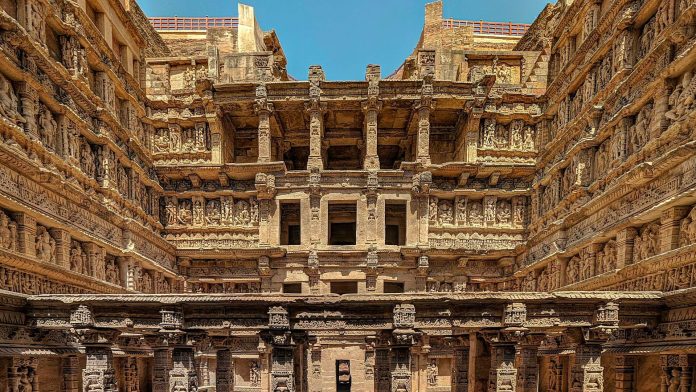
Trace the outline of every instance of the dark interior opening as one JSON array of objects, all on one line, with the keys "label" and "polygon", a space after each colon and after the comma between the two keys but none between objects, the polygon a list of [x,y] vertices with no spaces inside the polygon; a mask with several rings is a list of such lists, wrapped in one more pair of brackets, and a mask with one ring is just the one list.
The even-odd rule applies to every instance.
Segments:
[{"label": "dark interior opening", "polygon": [[283,293],[294,294],[301,294],[302,290],[301,283],[284,283],[283,286]]},{"label": "dark interior opening", "polygon": [[396,245],[401,246],[405,245],[406,239],[406,204],[402,202],[387,202],[385,205],[385,245]]},{"label": "dark interior opening", "polygon": [[405,155],[403,150],[400,146],[396,145],[380,145],[378,149],[378,155],[381,169],[398,169],[401,163],[405,159]]},{"label": "dark interior opening", "polygon": [[384,282],[384,293],[403,293],[404,291],[404,283],[402,282]]},{"label": "dark interior opening", "polygon": [[348,204],[329,204],[328,219],[329,217],[329,245],[356,245],[356,206],[355,202]]},{"label": "dark interior opening", "polygon": [[280,245],[301,245],[300,205],[299,201],[292,201],[290,202],[282,202],[281,205],[280,234]]},{"label": "dark interior opening", "polygon": [[288,170],[307,170],[307,165],[309,153],[309,146],[298,146],[296,147],[292,147],[285,153],[283,158],[285,162],[286,166]]},{"label": "dark interior opening", "polygon": [[357,285],[357,281],[337,281],[335,282],[331,282],[330,285],[331,293],[336,294],[342,295],[347,294],[354,294],[358,292]]},{"label": "dark interior opening", "polygon": [[356,145],[351,145],[349,146],[332,146],[327,149],[327,170],[358,170],[362,169],[362,161],[361,152]]}]

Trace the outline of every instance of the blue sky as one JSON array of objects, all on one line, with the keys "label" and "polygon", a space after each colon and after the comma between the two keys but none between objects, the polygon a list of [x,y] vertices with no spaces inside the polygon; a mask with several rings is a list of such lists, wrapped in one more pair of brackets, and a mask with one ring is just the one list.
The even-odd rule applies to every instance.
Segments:
[{"label": "blue sky", "polygon": [[[287,56],[289,73],[298,79],[306,79],[309,65],[321,64],[330,80],[363,80],[366,64],[381,64],[383,77],[395,70],[412,51],[418,41],[424,18],[424,5],[433,0],[247,0],[243,3],[254,6],[257,18],[263,30],[275,29]],[[548,2],[553,0],[444,0],[444,16],[448,18],[508,22],[531,23]],[[237,16],[237,3],[233,0],[137,0],[144,12],[149,16]]]}]

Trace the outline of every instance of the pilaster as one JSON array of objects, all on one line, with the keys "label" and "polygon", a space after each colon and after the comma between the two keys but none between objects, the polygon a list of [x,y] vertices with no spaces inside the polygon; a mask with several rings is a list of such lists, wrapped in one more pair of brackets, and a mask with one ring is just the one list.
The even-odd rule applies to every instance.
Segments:
[{"label": "pilaster", "polygon": [[272,141],[270,125],[270,117],[274,109],[273,104],[268,101],[266,85],[261,83],[256,89],[256,99],[254,109],[259,118],[258,133],[258,157],[257,161],[260,163],[270,162],[272,159]]},{"label": "pilaster", "polygon": [[659,252],[661,253],[670,251],[679,247],[680,225],[682,219],[689,213],[690,209],[689,207],[682,206],[678,207],[672,207],[662,213],[660,220],[660,234],[659,245],[660,247]]},{"label": "pilaster", "polygon": [[319,66],[310,66],[308,79],[310,84],[309,93],[309,101],[304,105],[309,116],[309,124],[310,142],[307,169],[311,171],[313,169],[323,170],[322,143],[324,132],[324,114],[326,110],[326,104],[321,102],[321,82],[325,80],[325,75],[323,69]]},{"label": "pilaster", "polygon": [[617,264],[616,268],[620,269],[628,265],[632,264],[634,239],[637,234],[636,228],[629,227],[620,231],[617,235],[616,241],[617,247]]},{"label": "pilaster", "polygon": [[71,237],[68,231],[61,229],[49,229],[49,232],[52,238],[54,239],[56,248],[55,251],[55,260],[56,264],[66,269],[70,269],[70,259]]},{"label": "pilaster", "polygon": [[13,214],[13,218],[17,224],[17,252],[30,256],[36,256],[36,248],[35,244],[36,236],[36,220],[31,216],[25,213],[19,213]]},{"label": "pilaster", "polygon": [[363,166],[365,170],[380,170],[380,165],[378,151],[378,115],[383,103],[378,101],[379,91],[379,81],[381,78],[381,69],[379,65],[368,65],[365,78],[368,83],[368,100],[363,102],[362,106],[365,117],[364,133],[365,143],[365,154]]},{"label": "pilaster", "polygon": [[216,392],[231,392],[234,388],[234,376],[232,372],[232,359],[230,349],[218,349],[216,352],[216,360],[217,364],[216,371]]},{"label": "pilaster", "polygon": [[635,379],[635,357],[630,356],[617,355],[614,360],[615,382],[615,392],[633,392],[635,387],[634,381]]},{"label": "pilaster", "polygon": [[79,392],[80,376],[80,365],[79,358],[75,355],[72,355],[61,358],[61,372],[63,379],[63,392]]}]

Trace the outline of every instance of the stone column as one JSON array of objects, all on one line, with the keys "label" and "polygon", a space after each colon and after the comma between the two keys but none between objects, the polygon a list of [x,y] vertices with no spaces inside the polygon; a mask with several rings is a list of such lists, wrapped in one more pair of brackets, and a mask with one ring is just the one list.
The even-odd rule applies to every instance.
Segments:
[{"label": "stone column", "polygon": [[322,142],[324,130],[323,115],[326,109],[326,104],[321,102],[321,82],[325,80],[325,74],[320,66],[310,66],[308,79],[310,84],[309,93],[309,101],[305,104],[309,117],[310,148],[307,167],[308,170],[316,169],[323,170],[322,149]]},{"label": "stone column", "polygon": [[497,342],[491,342],[491,364],[489,376],[489,392],[504,392],[502,391],[516,392],[518,370],[515,367],[515,356],[516,352],[514,342],[502,341]]},{"label": "stone column", "polygon": [[123,379],[125,384],[124,389],[128,392],[140,392],[140,382],[138,374],[138,368],[137,359],[134,357],[126,357],[122,359],[122,367]]},{"label": "stone column", "polygon": [[13,215],[14,220],[17,224],[17,250],[18,252],[32,257],[36,255],[36,249],[35,245],[36,235],[36,220],[31,216],[25,213],[20,212]]},{"label": "stone column", "polygon": [[524,343],[519,345],[518,347],[516,359],[516,368],[518,369],[517,388],[517,392],[536,392],[538,388],[538,382],[539,370],[537,357],[538,349],[538,344],[534,344],[534,342],[529,342],[529,344]]},{"label": "stone column", "polygon": [[38,365],[38,359],[33,357],[12,357],[11,362],[8,367],[7,382],[8,387],[7,392],[23,392],[30,390],[33,392],[39,392]]},{"label": "stone column", "polygon": [[154,359],[154,363],[152,376],[153,378],[152,382],[153,392],[169,392],[169,372],[171,368],[171,358],[172,350],[166,346],[153,347]]},{"label": "stone column", "polygon": [[40,139],[37,121],[37,116],[39,108],[39,100],[37,91],[29,84],[24,82],[18,84],[17,94],[21,103],[20,108],[21,106],[22,115],[25,119],[24,128],[25,132],[33,139]]},{"label": "stone column", "polygon": [[230,349],[218,349],[216,352],[217,367],[216,368],[216,392],[231,392],[234,388],[234,380],[232,370],[232,361]]},{"label": "stone column", "polygon": [[604,383],[603,374],[604,367],[601,364],[601,345],[593,342],[578,344],[575,352],[575,356],[570,371],[570,392],[602,392]]},{"label": "stone column", "polygon": [[177,346],[172,351],[172,366],[169,372],[169,387],[171,391],[180,391],[184,390],[193,391],[197,390],[199,383],[199,376],[196,370],[194,358],[194,351],[193,347],[187,346]]},{"label": "stone column", "polygon": [[[90,391],[118,392],[118,388],[113,365],[113,355],[107,339],[107,343],[90,343],[85,346],[86,361],[86,365],[83,371],[83,391]],[[97,341],[104,340],[99,338]]]},{"label": "stone column", "polygon": [[378,114],[383,104],[378,101],[379,89],[379,81],[381,77],[381,69],[379,65],[368,65],[365,78],[368,82],[368,99],[362,105],[365,116],[365,137],[366,151],[364,159],[364,170],[380,170],[380,165],[379,158],[377,150],[378,146]]},{"label": "stone column", "polygon": [[430,150],[429,146],[430,136],[430,114],[432,106],[432,102],[424,97],[421,101],[416,104],[414,108],[416,112],[418,120],[417,137],[416,144],[417,148],[416,161],[425,166],[430,165]]},{"label": "stone column", "polygon": [[469,118],[466,124],[465,143],[465,148],[464,155],[462,158],[463,161],[471,163],[476,162],[478,154],[479,132],[482,110],[478,108],[473,108],[468,114]]},{"label": "stone column", "polygon": [[49,233],[55,241],[56,248],[55,255],[55,260],[56,264],[66,269],[70,269],[70,259],[71,237],[68,231],[61,229],[49,229]]},{"label": "stone column", "polygon": [[80,372],[80,367],[79,358],[75,355],[70,355],[61,359],[61,371],[63,378],[63,392],[79,392]]},{"label": "stone column", "polygon": [[620,269],[628,265],[632,264],[634,239],[637,233],[635,228],[630,227],[622,230],[617,234],[616,245],[617,243],[617,264],[616,268]]},{"label": "stone column", "polygon": [[[384,240],[383,236],[378,236],[377,201],[378,203],[378,176],[376,172],[369,172],[367,180],[367,189],[365,193],[367,214],[367,224],[365,229],[366,233],[366,243],[369,245],[376,245],[378,242],[382,245],[384,245]],[[380,242],[377,237],[381,237]]]},{"label": "stone column", "polygon": [[468,392],[469,388],[469,371],[470,365],[469,363],[470,349],[468,345],[468,337],[461,341],[464,344],[455,348],[454,353],[454,358],[452,380],[452,392]]},{"label": "stone column", "polygon": [[322,388],[321,359],[321,345],[316,343],[307,345],[307,362],[309,366],[307,370],[307,390],[311,392],[321,392]]},{"label": "stone column", "polygon": [[267,96],[267,92],[265,84],[261,84],[256,89],[256,101],[254,107],[254,109],[259,118],[258,133],[258,163],[270,162],[272,159],[271,134],[270,125],[270,117],[273,111],[273,104],[268,102]]},{"label": "stone column", "polygon": [[680,226],[681,220],[689,213],[690,207],[681,206],[679,207],[673,207],[665,211],[661,214],[660,225],[660,237],[659,244],[660,248],[658,252],[661,253],[670,251],[679,247]]},{"label": "stone column", "polygon": [[615,392],[633,392],[635,387],[634,383],[635,363],[635,358],[631,356],[626,356],[620,355],[615,357],[614,367],[615,365]]}]

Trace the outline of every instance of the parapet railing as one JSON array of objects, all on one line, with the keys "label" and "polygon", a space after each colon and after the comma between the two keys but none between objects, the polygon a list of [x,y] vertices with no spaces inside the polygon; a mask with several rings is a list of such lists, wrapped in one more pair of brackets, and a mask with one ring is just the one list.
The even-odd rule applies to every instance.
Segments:
[{"label": "parapet railing", "polygon": [[235,17],[178,17],[152,17],[148,18],[153,26],[155,30],[165,31],[206,30],[209,28],[237,28],[239,24],[239,19]]},{"label": "parapet railing", "polygon": [[471,26],[473,29],[474,34],[498,35],[507,36],[520,36],[524,35],[531,25],[527,24],[507,22],[496,22],[478,21],[458,20],[450,18],[443,20],[443,28],[455,28]]}]

